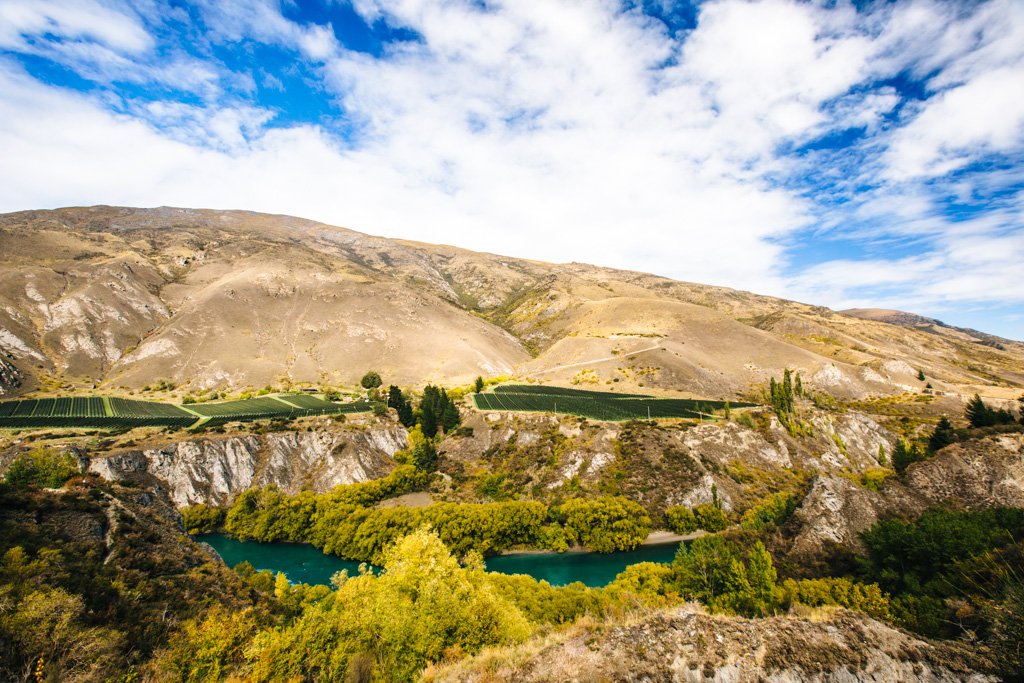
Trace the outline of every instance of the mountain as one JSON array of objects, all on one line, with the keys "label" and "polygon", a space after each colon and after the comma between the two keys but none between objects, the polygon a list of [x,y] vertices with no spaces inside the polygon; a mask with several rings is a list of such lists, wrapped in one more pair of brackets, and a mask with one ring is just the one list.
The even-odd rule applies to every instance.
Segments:
[{"label": "mountain", "polygon": [[806,384],[845,398],[921,390],[920,369],[937,391],[1010,398],[1024,382],[1024,345],[932,323],[908,323],[906,317],[846,312],[719,287],[677,281],[653,275],[580,264],[552,264],[374,236],[298,218],[249,212],[167,208],[145,209],[101,206],[0,214],[0,381],[6,394],[64,388],[139,389],[164,378],[186,388],[238,389],[273,384],[353,385],[369,367],[399,385],[468,383],[476,376],[506,375],[615,389],[678,390],[705,397],[739,397],[788,367],[800,371]]},{"label": "mountain", "polygon": [[844,314],[859,318],[884,322],[929,332],[937,333],[941,330],[961,333],[967,337],[969,341],[975,341],[999,349],[1005,349],[1007,344],[1013,344],[1013,341],[973,329],[951,326],[939,320],[903,311],[888,309],[848,309],[839,312]]}]

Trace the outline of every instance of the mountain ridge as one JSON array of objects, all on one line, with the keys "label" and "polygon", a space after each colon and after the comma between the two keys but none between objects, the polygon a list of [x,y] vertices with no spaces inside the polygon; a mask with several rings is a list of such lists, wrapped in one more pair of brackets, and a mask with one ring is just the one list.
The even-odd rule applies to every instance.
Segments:
[{"label": "mountain ridge", "polygon": [[740,397],[788,367],[801,372],[809,386],[847,398],[922,390],[916,371],[923,370],[935,389],[965,395],[977,390],[1000,399],[1024,384],[1024,345],[1009,339],[987,347],[956,327],[929,331],[846,315],[823,307],[737,290],[586,264],[556,264],[370,235],[301,218],[245,211],[95,206],[1,214],[0,347],[21,378],[21,387],[7,386],[9,395],[53,386],[139,388],[163,378],[193,389],[292,384],[353,385],[367,368],[376,367],[397,383],[411,385],[427,381],[464,385],[477,375],[507,375],[625,390],[681,391],[703,397]]}]

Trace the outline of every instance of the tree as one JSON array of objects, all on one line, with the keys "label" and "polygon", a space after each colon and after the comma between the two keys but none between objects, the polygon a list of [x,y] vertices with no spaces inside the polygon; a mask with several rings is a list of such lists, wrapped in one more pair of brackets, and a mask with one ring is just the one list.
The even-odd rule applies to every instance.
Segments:
[{"label": "tree", "polygon": [[391,385],[388,390],[387,404],[389,408],[395,409],[401,424],[406,427],[411,427],[415,424],[415,420],[411,403],[399,388],[395,385]]},{"label": "tree", "polygon": [[992,412],[977,393],[969,400],[965,409],[965,416],[972,427],[982,427],[994,424]]},{"label": "tree", "polygon": [[3,481],[10,486],[17,489],[34,488],[59,488],[69,479],[79,473],[78,463],[70,454],[57,452],[47,448],[38,448],[26,453],[21,454],[10,464]]},{"label": "tree", "polygon": [[697,506],[693,510],[696,522],[697,528],[713,533],[726,529],[729,525],[729,519],[723,510],[717,505],[713,503],[706,503]]},{"label": "tree", "polygon": [[416,468],[426,472],[433,471],[436,467],[438,459],[438,455],[433,442],[430,438],[426,437],[421,426],[415,426],[409,432],[408,439],[410,454],[410,461]]},{"label": "tree", "polygon": [[795,378],[794,388],[795,392],[798,397],[803,397],[803,390],[801,377],[799,373],[796,373]]},{"label": "tree", "polygon": [[794,403],[793,398],[794,394],[793,389],[792,376],[791,372],[788,368],[784,370],[784,372],[782,387],[784,407],[784,412],[788,413],[792,413]]},{"label": "tree", "polygon": [[904,439],[900,438],[897,442],[893,452],[892,461],[894,469],[900,473],[904,472],[910,464],[919,460],[923,459],[923,455],[915,444],[908,444]]},{"label": "tree", "polygon": [[382,380],[380,375],[375,371],[370,370],[361,379],[360,384],[364,389],[369,390],[377,388],[382,385]]},{"label": "tree", "polygon": [[777,571],[774,567],[771,556],[759,539],[749,554],[748,558],[747,577],[752,595],[752,611],[761,616],[767,615],[775,610],[778,601],[776,594]]},{"label": "tree", "polygon": [[609,552],[635,549],[649,534],[651,521],[643,507],[637,503],[622,497],[602,497],[594,499],[571,499],[552,512],[563,520],[567,539],[571,542],[577,542],[596,552]]},{"label": "tree", "polygon": [[935,429],[929,439],[928,447],[929,451],[933,453],[955,442],[956,439],[952,423],[943,415],[940,419]]},{"label": "tree", "polygon": [[968,403],[965,410],[965,415],[972,427],[984,427],[1003,424],[1012,424],[1015,420],[1011,411],[1007,409],[993,409],[986,405],[979,395],[977,393]]},{"label": "tree", "polygon": [[925,373],[922,371],[924,370],[919,369],[917,375],[918,380],[924,382],[926,379]]},{"label": "tree", "polygon": [[878,450],[878,455],[877,459],[880,466],[885,467],[888,465],[888,459],[885,446],[880,443]]},{"label": "tree", "polygon": [[737,556],[730,544],[721,536],[715,535],[697,538],[690,544],[681,544],[673,562],[681,594],[687,598],[699,600],[707,604],[727,591],[728,584],[733,583],[730,570]]},{"label": "tree", "polygon": [[485,386],[483,378],[478,375],[474,383],[474,393],[481,393]]},{"label": "tree", "polygon": [[684,506],[674,506],[666,509],[666,518],[670,529],[676,533],[681,534],[690,534],[698,529],[697,521],[693,511]]},{"label": "tree", "polygon": [[461,422],[461,417],[459,412],[454,403],[449,401],[445,406],[444,411],[441,417],[441,422],[446,434],[457,427]]},{"label": "tree", "polygon": [[[441,401],[441,394],[440,390],[432,385],[427,385],[424,389],[420,404],[418,421],[422,428],[423,432],[427,437],[432,438],[436,435],[441,414],[439,410],[439,404]],[[440,410],[443,411],[443,406],[440,406]]]}]

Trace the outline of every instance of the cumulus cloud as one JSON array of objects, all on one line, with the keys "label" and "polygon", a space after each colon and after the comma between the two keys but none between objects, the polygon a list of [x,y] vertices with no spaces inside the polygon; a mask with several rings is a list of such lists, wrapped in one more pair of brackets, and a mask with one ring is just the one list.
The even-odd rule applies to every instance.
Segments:
[{"label": "cumulus cloud", "polygon": [[[922,306],[981,300],[1022,301],[1006,280],[1020,255],[1021,199],[1006,190],[1022,183],[1006,166],[968,176],[973,163],[1022,152],[1024,39],[1021,5],[1010,0],[969,7],[918,1],[858,10],[841,3],[828,8],[785,0],[705,2],[692,29],[683,32],[610,0],[489,3],[413,0],[360,0],[352,4],[368,24],[406,29],[413,38],[386,44],[379,55],[353,51],[338,40],[334,26],[288,18],[276,2],[201,1],[191,8],[202,21],[194,54],[168,48],[153,36],[167,34],[158,0],[129,7],[78,0],[33,3],[0,0],[0,17],[13,17],[0,32],[0,48],[11,54],[44,55],[94,77],[148,79],[202,94],[202,101],[108,90],[94,95],[38,81],[13,58],[0,63],[0,209],[91,203],[160,204],[252,209],[294,214],[372,232],[556,261],[587,261],[840,305],[871,298]],[[278,109],[258,101],[256,83],[281,95],[296,87],[289,75],[300,68],[314,95],[340,108],[341,129],[318,119],[281,124]],[[802,239],[834,235],[903,245],[892,257],[852,255],[795,270],[788,251]],[[237,43],[272,46],[293,61],[290,72],[229,68],[208,55]],[[968,221],[947,215],[948,196],[976,202],[979,195],[998,197],[999,210]],[[801,147],[852,129],[861,131],[838,150]],[[921,94],[901,90],[899,78],[915,79]]]}]

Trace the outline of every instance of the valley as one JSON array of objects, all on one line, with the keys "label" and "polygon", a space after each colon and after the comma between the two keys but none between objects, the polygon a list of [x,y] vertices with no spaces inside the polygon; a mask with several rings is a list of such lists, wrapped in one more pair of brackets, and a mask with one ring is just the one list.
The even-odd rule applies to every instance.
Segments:
[{"label": "valley", "polygon": [[606,676],[612,680],[853,680],[1014,681],[1024,666],[1017,650],[1024,606],[1024,344],[897,311],[830,309],[744,292],[580,264],[551,264],[371,236],[296,218],[232,211],[90,207],[0,215],[0,473],[1,573],[0,672],[13,680],[275,681],[280,680],[560,680]]}]

